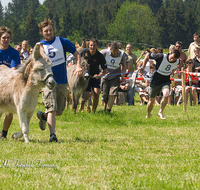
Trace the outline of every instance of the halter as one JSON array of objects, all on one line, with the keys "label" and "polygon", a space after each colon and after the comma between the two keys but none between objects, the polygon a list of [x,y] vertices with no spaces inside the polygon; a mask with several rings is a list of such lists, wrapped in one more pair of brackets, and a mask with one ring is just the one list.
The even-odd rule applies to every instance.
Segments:
[{"label": "halter", "polygon": [[53,74],[50,74],[41,82],[46,83],[46,81],[47,81],[49,77],[53,76]]}]

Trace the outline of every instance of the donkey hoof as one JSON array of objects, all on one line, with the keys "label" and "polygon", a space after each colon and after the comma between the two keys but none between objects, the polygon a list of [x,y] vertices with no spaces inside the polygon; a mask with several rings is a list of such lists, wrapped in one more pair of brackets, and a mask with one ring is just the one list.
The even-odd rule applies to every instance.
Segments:
[{"label": "donkey hoof", "polygon": [[26,134],[24,134],[25,143],[29,143],[29,136]]},{"label": "donkey hoof", "polygon": [[30,141],[26,139],[25,138],[25,143],[30,143]]},{"label": "donkey hoof", "polygon": [[12,136],[13,139],[17,139],[22,137],[22,136],[21,132],[17,132],[19,133],[14,133]]},{"label": "donkey hoof", "polygon": [[16,135],[15,137],[16,132],[15,134],[12,135],[12,139],[16,139]]}]

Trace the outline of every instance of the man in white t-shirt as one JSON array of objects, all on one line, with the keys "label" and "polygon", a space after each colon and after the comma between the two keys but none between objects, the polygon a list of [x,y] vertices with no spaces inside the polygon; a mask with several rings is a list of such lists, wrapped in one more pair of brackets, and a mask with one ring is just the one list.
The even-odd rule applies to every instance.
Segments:
[{"label": "man in white t-shirt", "polygon": [[195,54],[194,51],[195,47],[200,47],[200,37],[198,33],[194,33],[193,37],[194,41],[195,42],[192,42],[189,46],[188,50],[189,56],[187,57],[192,59],[195,58]]}]

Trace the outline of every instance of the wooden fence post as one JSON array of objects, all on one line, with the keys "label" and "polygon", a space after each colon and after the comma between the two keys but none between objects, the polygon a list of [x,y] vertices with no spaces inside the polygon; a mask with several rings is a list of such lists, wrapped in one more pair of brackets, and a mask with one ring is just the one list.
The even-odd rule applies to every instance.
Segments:
[{"label": "wooden fence post", "polygon": [[[192,88],[189,89],[190,93],[190,106],[192,106]],[[192,81],[191,76],[188,76],[189,82],[189,86],[192,87]],[[187,101],[187,100],[186,99],[186,101]]]},{"label": "wooden fence post", "polygon": [[184,68],[181,68],[182,73],[181,71],[182,85],[182,93],[183,107],[183,111],[186,112],[186,105],[185,92],[185,75]]}]

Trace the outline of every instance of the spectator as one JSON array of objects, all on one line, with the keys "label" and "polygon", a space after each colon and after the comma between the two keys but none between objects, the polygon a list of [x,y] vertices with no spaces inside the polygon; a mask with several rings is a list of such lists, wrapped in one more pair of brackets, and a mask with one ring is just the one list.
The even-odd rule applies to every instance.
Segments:
[{"label": "spectator", "polygon": [[195,58],[195,52],[194,54],[195,47],[200,47],[200,38],[198,33],[194,33],[193,38],[194,42],[192,42],[189,46],[188,50],[189,56],[187,57],[192,59]]},{"label": "spectator", "polygon": [[[187,59],[186,62],[186,69],[185,67],[186,77],[184,78],[189,79],[189,76],[187,72],[195,72],[194,65],[194,63],[192,59]],[[192,80],[192,87],[197,87],[198,85],[198,77],[192,76],[194,75],[190,75],[190,76]],[[197,97],[196,89],[194,88],[192,88],[192,94],[189,95],[192,96],[194,106],[196,105],[196,101]],[[188,95],[190,91],[190,88],[186,86],[185,90],[186,94],[186,105],[188,100]],[[189,85],[189,82],[186,82],[185,85]]]},{"label": "spectator", "polygon": [[155,48],[151,48],[150,51],[152,53],[157,53],[157,50]]},{"label": "spectator", "polygon": [[[114,98],[117,94],[120,84],[120,73],[124,73],[126,69],[126,60],[124,52],[120,50],[119,49],[118,43],[114,41],[114,42],[111,43],[111,45],[110,49],[105,49],[101,51],[105,58],[107,63],[107,75],[104,77],[102,77],[101,84],[102,91],[102,95],[104,102],[104,110],[105,112],[107,107],[107,111],[107,112],[111,112],[112,107],[114,102]],[[122,74],[122,78],[124,78],[124,74]]]},{"label": "spectator", "polygon": [[121,43],[118,43],[119,49],[124,52],[124,53],[126,60],[126,69],[128,69],[129,61],[128,55],[123,51],[123,47]]},{"label": "spectator", "polygon": [[20,44],[16,44],[14,47],[14,49],[16,49],[19,53],[20,55],[21,51],[21,45]]},{"label": "spectator", "polygon": [[[154,63],[153,62],[150,66],[150,72],[147,73],[145,77],[145,78],[149,78],[150,80],[146,80],[146,90],[148,94],[149,94],[150,84],[151,79],[152,79],[154,73],[156,68]],[[160,93],[156,96],[155,103],[157,105],[159,105],[160,99]],[[148,100],[149,98],[149,97],[148,95]]]},{"label": "spectator", "polygon": [[[195,71],[198,71],[196,72],[200,73],[200,47],[198,46],[197,45],[194,49],[195,57],[193,59]],[[200,94],[199,93],[197,95],[198,99],[198,103],[200,106]],[[198,87],[200,87],[200,80],[198,83]]]},{"label": "spectator", "polygon": [[163,54],[163,49],[162,48],[158,48],[156,51],[156,53],[161,54]]},{"label": "spectator", "polygon": [[[143,105],[143,103],[148,103],[148,95],[146,91],[146,84],[145,80],[136,80],[135,83],[135,91],[139,94],[140,98],[140,105]],[[139,70],[137,78],[144,78],[145,74],[146,76],[146,71],[143,71],[141,68],[141,67],[143,64],[143,62],[141,61],[137,63],[137,70]],[[132,77],[135,78],[136,73],[133,73]]]},{"label": "spectator", "polygon": [[22,43],[22,47],[21,52],[25,60],[29,55],[28,52],[28,41],[24,40]]},{"label": "spectator", "polygon": [[[12,39],[12,33],[10,29],[4,26],[1,26],[0,29],[0,65],[5,65],[10,68],[15,70],[20,63],[20,61],[19,52],[15,49],[10,46],[10,42]],[[3,139],[7,137],[8,130],[12,122],[13,116],[13,114],[11,113],[6,113],[6,116],[4,120],[4,123],[2,132],[0,132],[0,139]]]},{"label": "spectator", "polygon": [[[176,105],[178,101],[180,95],[179,88],[177,88],[178,82],[176,81],[171,81],[170,87],[170,91],[168,99],[168,105],[172,105],[172,103]],[[179,77],[177,73],[175,72],[179,70],[178,69],[177,67],[177,70],[170,75],[170,79],[178,79]],[[174,100],[174,96],[175,94],[175,98]],[[172,49],[171,51],[173,51]]]},{"label": "spectator", "polygon": [[[150,72],[150,64],[153,63],[153,60],[151,59],[150,58],[145,67],[145,69],[146,73]],[[137,59],[136,63],[140,62],[143,55],[147,55],[145,54],[150,53],[150,50],[146,49],[148,50],[145,50],[145,51],[141,53],[140,57]]]},{"label": "spectator", "polygon": [[[133,88],[129,85],[132,84],[129,79],[122,80],[122,77],[120,77],[120,87],[118,91],[118,94],[116,98],[116,104],[121,104],[126,105],[126,101],[127,101],[129,106],[133,106],[134,104],[134,93]],[[127,69],[125,76],[125,77],[129,77],[131,76],[128,70]],[[120,100],[120,96],[122,100],[121,102]],[[126,95],[127,93],[127,97]]]},{"label": "spectator", "polygon": [[46,19],[40,23],[39,28],[40,28],[40,32],[44,37],[42,41],[44,49],[46,54],[53,63],[52,70],[56,83],[56,87],[52,90],[45,88],[43,90],[43,97],[44,105],[46,109],[45,113],[38,111],[37,116],[39,120],[39,125],[42,130],[45,130],[47,121],[49,127],[50,133],[50,137],[49,142],[56,141],[57,143],[57,138],[55,132],[56,120],[56,116],[61,116],[65,108],[67,91],[67,83],[66,60],[66,52],[72,53],[77,61],[77,64],[75,74],[82,75],[82,70],[80,66],[80,56],[75,47],[74,44],[67,39],[60,37],[54,36],[54,32],[53,25],[52,21],[50,19]]},{"label": "spectator", "polygon": [[32,54],[33,50],[33,48],[31,46],[28,51],[29,56]]},{"label": "spectator", "polygon": [[106,48],[110,48],[111,44],[110,42],[108,43],[107,44]]},{"label": "spectator", "polygon": [[24,58],[22,54],[20,52],[20,63],[23,64]]},{"label": "spectator", "polygon": [[182,46],[183,46],[181,41],[177,41],[175,46],[175,50],[176,49],[180,51],[180,56],[179,61],[180,59],[180,64],[178,66],[179,70],[181,70],[181,68],[185,66],[185,63],[187,59],[187,55],[182,51]]},{"label": "spectator", "polygon": [[132,48],[131,44],[127,44],[126,49],[126,53],[128,57],[129,61],[128,68],[129,72],[132,72],[130,73],[134,72],[135,69],[136,71],[136,64],[137,56],[136,55],[132,53]]},{"label": "spectator", "polygon": [[170,45],[169,49],[169,53],[170,53],[175,49],[175,45]]}]

